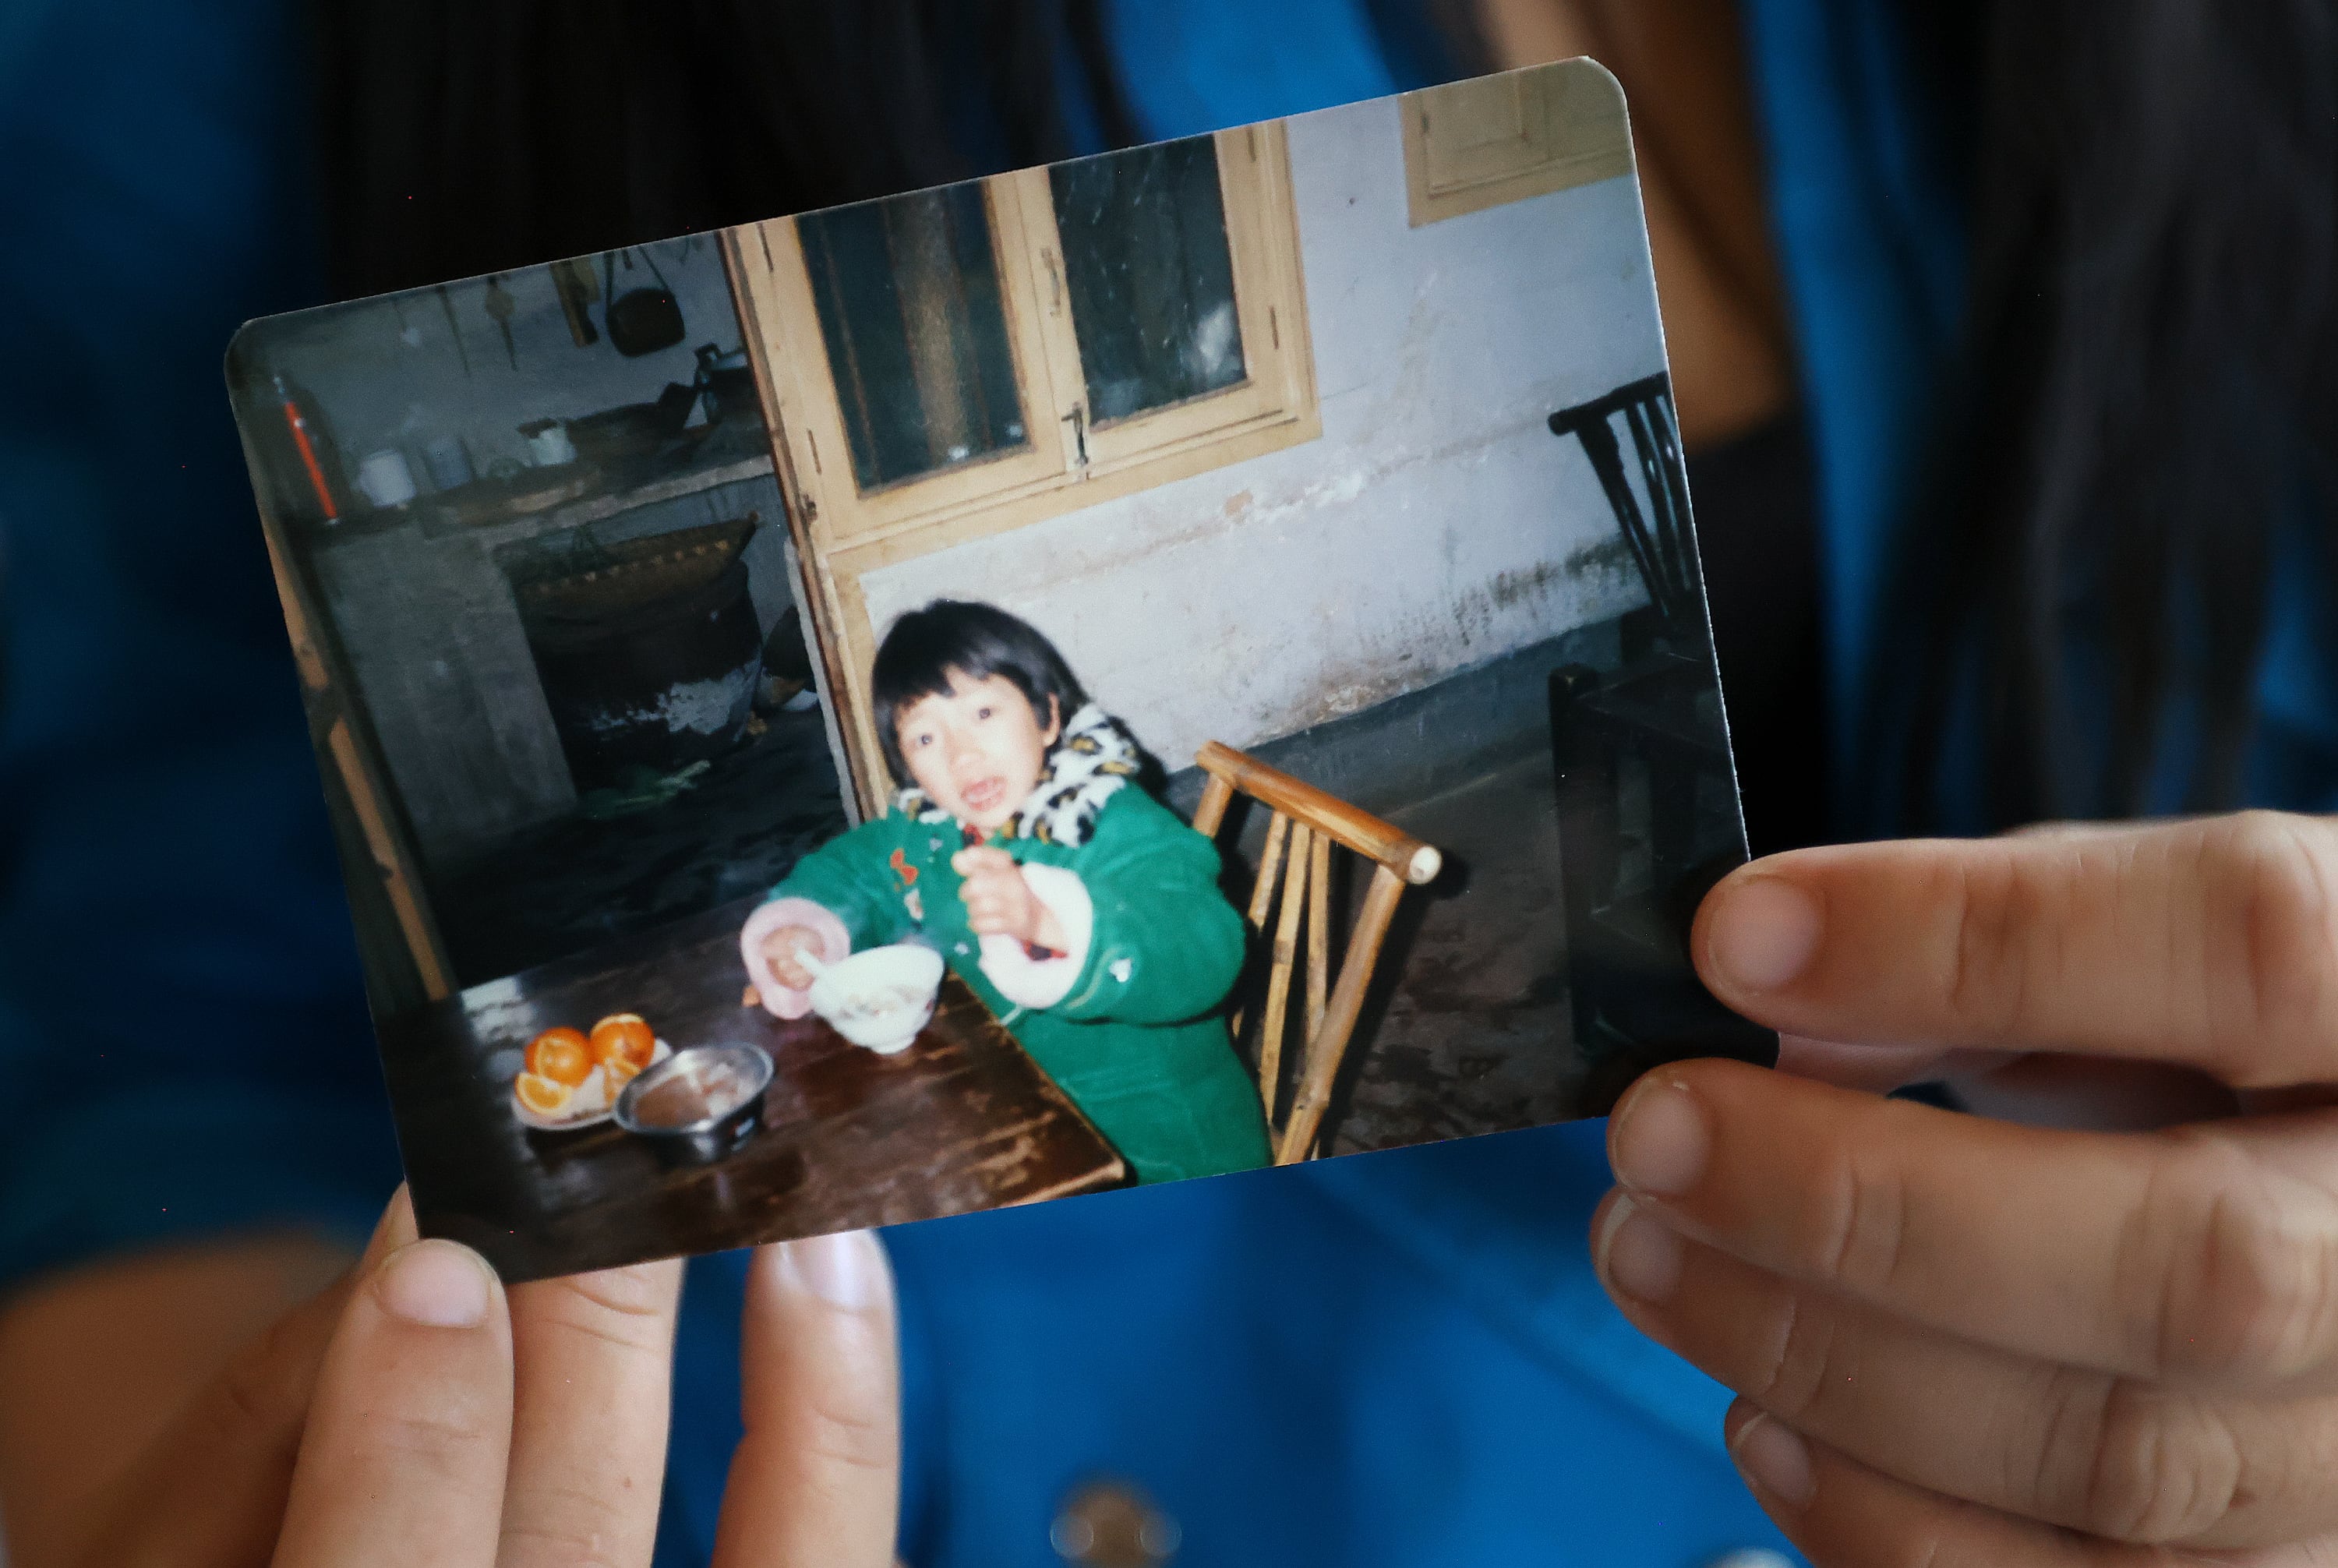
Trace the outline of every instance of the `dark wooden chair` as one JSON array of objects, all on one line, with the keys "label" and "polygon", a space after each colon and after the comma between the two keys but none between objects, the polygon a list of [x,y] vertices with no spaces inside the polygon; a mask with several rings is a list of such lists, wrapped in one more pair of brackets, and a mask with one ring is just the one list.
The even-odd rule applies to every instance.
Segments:
[{"label": "dark wooden chair", "polygon": [[[1705,611],[1691,526],[1690,500],[1667,376],[1662,373],[1623,386],[1599,398],[1549,416],[1548,425],[1554,435],[1578,439],[1599,480],[1648,593],[1650,609],[1666,635],[1702,635]],[[1633,488],[1615,428],[1619,416],[1632,442],[1635,464],[1647,503],[1645,509]]]},{"label": "dark wooden chair", "polygon": [[1691,1052],[1763,1057],[1768,1036],[1720,1007],[1695,981],[1686,947],[1687,926],[1704,890],[1747,856],[1693,534],[1687,482],[1667,377],[1658,374],[1548,417],[1553,434],[1582,444],[1646,589],[1648,607],[1625,618],[1621,667],[1606,673],[1581,664],[1553,671],[1548,694],[1574,1026],[1578,1047],[1608,1064],[1616,1091],[1644,1062]]},{"label": "dark wooden chair", "polygon": [[[1382,942],[1404,888],[1433,881],[1442,866],[1441,853],[1380,818],[1214,740],[1203,745],[1195,760],[1210,776],[1193,821],[1195,828],[1214,838],[1236,793],[1260,801],[1272,812],[1246,916],[1262,937],[1273,924],[1264,1003],[1256,1017],[1255,1055],[1260,1088],[1279,1166],[1314,1157],[1327,1105],[1365,999]],[[1332,979],[1330,884],[1334,845],[1374,864],[1372,877]],[[1294,975],[1305,986],[1295,1092],[1279,1129],[1276,1112]],[[1233,1032],[1243,1038],[1243,1014],[1236,1014]]]}]

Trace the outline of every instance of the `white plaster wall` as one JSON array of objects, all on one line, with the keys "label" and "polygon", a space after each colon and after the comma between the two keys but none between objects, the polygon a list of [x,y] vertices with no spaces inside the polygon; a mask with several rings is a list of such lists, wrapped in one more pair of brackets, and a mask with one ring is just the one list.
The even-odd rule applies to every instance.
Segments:
[{"label": "white plaster wall", "polygon": [[1397,103],[1386,99],[1292,119],[1288,135],[1323,429],[1319,440],[864,575],[863,589],[876,627],[938,595],[990,599],[1052,636],[1099,701],[1124,715],[1173,770],[1209,738],[1247,746],[1343,715],[1645,602],[1603,495],[1577,442],[1551,436],[1547,415],[1665,368],[1636,182],[1622,178],[1410,229]]}]

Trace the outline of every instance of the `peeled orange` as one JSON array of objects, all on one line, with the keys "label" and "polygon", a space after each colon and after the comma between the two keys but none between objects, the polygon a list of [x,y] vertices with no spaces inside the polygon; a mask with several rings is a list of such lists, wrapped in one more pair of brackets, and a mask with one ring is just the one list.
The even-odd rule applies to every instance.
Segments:
[{"label": "peeled orange", "polygon": [[515,1093],[520,1103],[533,1113],[547,1117],[558,1115],[566,1108],[575,1092],[574,1087],[532,1072],[522,1072],[515,1081]]},{"label": "peeled orange", "polygon": [[571,1087],[581,1084],[594,1063],[593,1048],[583,1032],[565,1026],[548,1029],[535,1036],[526,1048],[525,1063],[527,1072]]},{"label": "peeled orange", "polygon": [[613,1081],[621,1071],[627,1079],[650,1065],[656,1051],[654,1031],[636,1014],[619,1014],[604,1018],[594,1024],[589,1039],[593,1058],[611,1069]]}]

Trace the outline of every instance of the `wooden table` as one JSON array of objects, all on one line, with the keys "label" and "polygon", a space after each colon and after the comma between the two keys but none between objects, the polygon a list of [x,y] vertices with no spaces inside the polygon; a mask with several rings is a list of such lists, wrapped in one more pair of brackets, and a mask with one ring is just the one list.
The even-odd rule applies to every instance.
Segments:
[{"label": "wooden table", "polygon": [[[484,985],[403,1014],[383,1026],[384,1055],[404,1156],[423,1233],[457,1239],[480,1250],[510,1282],[661,1257],[1021,1203],[1115,1187],[1129,1180],[1124,1161],[962,983],[948,976],[934,1020],[908,1050],[887,1057],[851,1045],[815,1017],[785,1023],[742,1004],[745,983],[736,940],[752,899]],[[638,1012],[675,1048],[729,1042],[759,1044],[776,1063],[762,1129],[730,1157],[710,1165],[666,1167],[645,1141],[610,1123],[552,1135],[527,1130],[515,1117],[508,1091],[526,1041],[555,1024],[584,1028],[615,1012]]]}]

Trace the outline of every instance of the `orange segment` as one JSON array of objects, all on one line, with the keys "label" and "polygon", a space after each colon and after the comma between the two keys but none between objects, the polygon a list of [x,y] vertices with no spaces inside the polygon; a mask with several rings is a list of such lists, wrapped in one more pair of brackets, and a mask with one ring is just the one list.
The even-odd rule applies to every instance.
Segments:
[{"label": "orange segment", "polygon": [[546,1117],[557,1116],[566,1108],[575,1092],[573,1086],[534,1073],[524,1072],[515,1080],[515,1093],[520,1103],[533,1113]]}]

